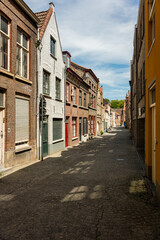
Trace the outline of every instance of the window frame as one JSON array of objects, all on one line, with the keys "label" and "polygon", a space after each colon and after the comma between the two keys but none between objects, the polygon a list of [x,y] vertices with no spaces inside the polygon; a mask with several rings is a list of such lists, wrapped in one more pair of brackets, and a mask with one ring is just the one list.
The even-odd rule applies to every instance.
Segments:
[{"label": "window frame", "polygon": [[77,137],[77,117],[72,117],[72,139]]},{"label": "window frame", "polygon": [[[50,73],[44,69],[43,70],[43,93],[44,95],[48,95],[49,97],[50,93]],[[49,76],[48,81],[48,92],[44,91],[44,75],[47,74]],[[45,89],[46,89],[46,88],[45,87]]]},{"label": "window frame", "polygon": [[[55,89],[56,91],[55,96],[56,101],[57,100],[61,100],[61,79],[60,79],[57,77],[56,76],[55,86],[56,84]],[[57,85],[58,87],[57,82],[59,82],[59,91],[58,91],[57,90]],[[58,97],[58,93],[57,92],[59,92],[59,96]]]},{"label": "window frame", "polygon": [[[7,63],[7,68],[5,68],[0,65],[0,68],[4,69],[8,71],[10,70],[10,26],[11,22],[10,24],[10,19],[7,17],[1,12],[0,13],[0,36],[1,36],[7,39],[8,45],[7,43],[8,47],[7,45],[8,56]],[[8,34],[7,34],[1,30],[1,16],[8,21]]]},{"label": "window frame", "polygon": [[[54,142],[63,140],[63,119],[61,118],[54,118],[52,119],[53,127],[53,134],[52,141]],[[54,120],[59,121],[61,121],[61,131],[60,136],[61,134],[60,138],[54,139]],[[56,129],[57,129],[57,128],[56,127]]]},{"label": "window frame", "polygon": [[[56,57],[56,42],[55,38],[51,35],[50,36],[50,52],[51,56]],[[53,46],[54,46],[53,49],[53,53],[52,51],[52,47]],[[52,41],[53,41],[53,45],[52,45]]]},{"label": "window frame", "polygon": [[87,95],[88,94],[84,93],[84,107],[88,106],[87,105],[86,97]]},{"label": "window frame", "polygon": [[[26,79],[29,79],[29,50],[30,52],[29,39],[30,41],[29,37],[22,29],[18,28],[17,29],[17,37],[18,35],[18,30],[20,33],[20,42],[21,40],[20,44],[17,39],[16,43],[17,45],[16,51],[19,47],[20,51],[20,72],[17,71],[17,51],[16,54],[16,73],[17,75]],[[24,73],[23,75],[23,68],[26,68],[23,65],[23,52],[27,53],[27,75],[26,77]],[[24,46],[23,41],[23,37],[25,36],[27,40],[27,48]]]},{"label": "window frame", "polygon": [[[15,148],[18,149],[22,148],[27,147],[29,146],[30,138],[30,99],[29,97],[19,96],[21,95],[16,95],[15,98]],[[16,100],[18,99],[23,100],[28,102],[28,138],[27,138],[23,140],[17,141],[16,138],[16,130],[17,132],[16,128],[17,124],[16,126],[16,116],[17,112],[16,105]]]},{"label": "window frame", "polygon": [[79,90],[79,106],[82,106],[82,92],[83,91]]},{"label": "window frame", "polygon": [[66,102],[69,102],[69,95],[70,85],[67,81],[66,83]]}]

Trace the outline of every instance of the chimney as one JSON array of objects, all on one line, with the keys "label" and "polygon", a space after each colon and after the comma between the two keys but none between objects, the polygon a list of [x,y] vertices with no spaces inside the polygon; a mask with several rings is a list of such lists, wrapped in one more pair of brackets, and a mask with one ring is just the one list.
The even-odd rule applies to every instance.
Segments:
[{"label": "chimney", "polygon": [[49,4],[50,8],[53,8],[53,13],[55,9],[55,6],[53,2],[50,2]]}]

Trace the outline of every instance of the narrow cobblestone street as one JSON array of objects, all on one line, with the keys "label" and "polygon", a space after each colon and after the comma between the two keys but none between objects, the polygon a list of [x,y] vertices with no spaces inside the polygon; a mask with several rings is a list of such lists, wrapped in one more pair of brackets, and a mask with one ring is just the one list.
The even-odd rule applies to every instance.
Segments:
[{"label": "narrow cobblestone street", "polygon": [[42,162],[40,162],[0,179],[0,240],[57,240],[61,239],[66,240],[92,240],[96,239],[107,240],[156,240],[160,239],[160,210],[153,199],[151,193],[144,180],[142,166],[131,140],[129,131],[123,128],[117,128],[111,132],[73,148],[62,152],[62,157],[50,158]]}]

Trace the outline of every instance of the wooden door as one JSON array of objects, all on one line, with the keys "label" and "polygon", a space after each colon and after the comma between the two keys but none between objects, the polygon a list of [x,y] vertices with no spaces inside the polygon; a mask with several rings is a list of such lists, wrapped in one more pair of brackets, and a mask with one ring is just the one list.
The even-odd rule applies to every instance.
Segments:
[{"label": "wooden door", "polygon": [[65,146],[68,147],[69,145],[69,127],[68,120],[65,124]]},{"label": "wooden door", "polygon": [[155,185],[156,185],[156,107],[153,107],[152,110],[152,180]]},{"label": "wooden door", "polygon": [[0,110],[0,168],[3,168],[4,166],[4,130],[3,115],[3,110]]}]

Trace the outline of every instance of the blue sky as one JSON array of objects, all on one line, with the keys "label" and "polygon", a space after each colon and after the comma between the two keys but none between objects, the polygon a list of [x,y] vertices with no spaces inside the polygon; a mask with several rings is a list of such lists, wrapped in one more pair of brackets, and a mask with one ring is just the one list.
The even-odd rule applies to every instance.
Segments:
[{"label": "blue sky", "polygon": [[[63,0],[54,0],[56,16],[57,18],[61,41],[63,50],[69,51],[72,56],[72,61],[85,67],[90,68],[93,70],[103,86],[104,98],[115,99],[124,99],[129,88],[130,72],[130,60],[132,59],[134,26],[137,20],[138,8],[139,0]],[[35,0],[24,0],[34,12],[42,11],[48,9],[50,1],[46,0],[45,1]]]}]

